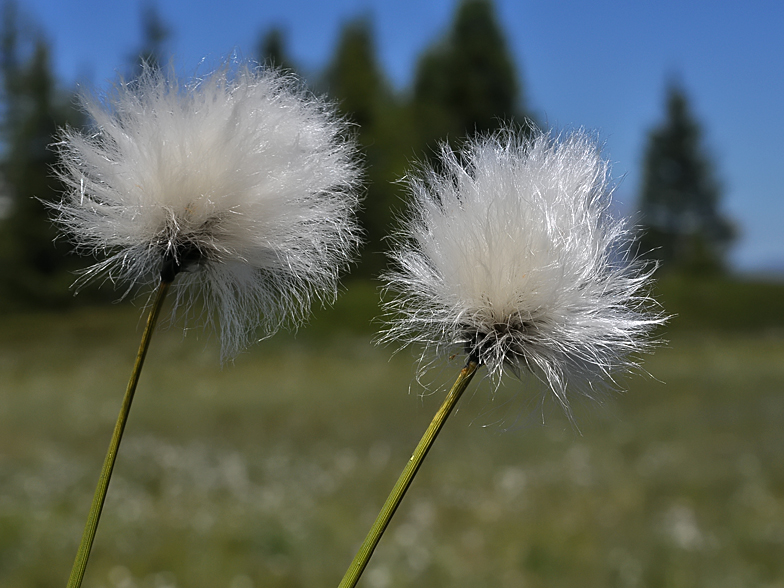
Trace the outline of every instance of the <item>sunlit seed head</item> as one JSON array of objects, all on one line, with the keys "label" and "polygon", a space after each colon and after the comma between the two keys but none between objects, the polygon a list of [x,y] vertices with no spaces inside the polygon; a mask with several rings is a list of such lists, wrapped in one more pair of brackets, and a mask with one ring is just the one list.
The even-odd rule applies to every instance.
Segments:
[{"label": "sunlit seed head", "polygon": [[408,179],[411,201],[392,259],[392,269],[384,276],[388,289],[396,295],[385,305],[389,321],[381,341],[423,344],[427,350],[445,354],[461,350],[486,367],[498,383],[504,370],[532,372],[547,383],[568,414],[567,384],[586,392],[596,382],[612,378],[612,373],[635,366],[635,354],[650,347],[649,333],[665,320],[647,293],[654,267],[635,260],[629,250],[633,240],[624,222],[610,215],[609,168],[594,140],[582,130],[558,137],[535,130],[526,138],[510,128],[468,142],[458,154],[443,145],[438,170],[428,166]]},{"label": "sunlit seed head", "polygon": [[248,343],[258,328],[269,335],[285,324],[297,325],[306,318],[314,298],[329,302],[335,298],[339,273],[346,268],[357,247],[359,231],[355,220],[360,174],[356,148],[344,120],[337,116],[331,105],[307,92],[296,78],[272,70],[234,64],[192,81],[180,82],[175,75],[147,68],[138,80],[121,82],[102,98],[82,96],[82,105],[95,124],[91,131],[65,130],[57,147],[60,157],[59,175],[70,189],[55,207],[57,221],[80,252],[106,257],[83,274],[81,282],[103,277],[131,287],[175,279],[176,307],[187,311],[198,296],[205,300],[209,318],[217,314],[224,358],[233,356]]}]

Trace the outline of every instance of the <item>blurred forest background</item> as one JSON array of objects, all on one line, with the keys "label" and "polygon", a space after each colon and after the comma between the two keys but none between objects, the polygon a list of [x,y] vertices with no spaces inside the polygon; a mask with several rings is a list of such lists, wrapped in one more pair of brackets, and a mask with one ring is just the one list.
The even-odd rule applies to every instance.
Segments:
[{"label": "blurred forest background", "polygon": [[[467,1],[459,4],[450,29],[420,56],[412,85],[404,92],[393,91],[376,58],[372,22],[361,18],[345,24],[327,68],[320,72],[301,72],[287,54],[285,35],[279,29],[268,30],[258,41],[256,60],[301,74],[315,93],[329,95],[354,124],[367,162],[367,193],[360,218],[368,240],[352,277],[373,279],[384,267],[385,236],[395,231],[394,214],[404,207],[402,186],[397,182],[412,164],[432,156],[440,140],[457,147],[466,135],[493,130],[510,121],[525,129],[528,120],[541,125],[527,106],[524,80],[520,80],[490,2]],[[84,127],[90,124],[76,107],[75,89],[63,87],[53,72],[46,37],[13,1],[5,0],[0,35],[0,259],[0,313],[25,308],[53,308],[111,300],[115,293],[94,288],[75,298],[68,288],[74,272],[92,262],[72,256],[65,238],[57,239],[42,202],[59,199],[62,188],[52,171],[57,162],[51,146],[57,139],[57,129],[66,125]],[[737,232],[731,220],[722,215],[719,177],[703,143],[703,133],[682,84],[673,78],[663,89],[661,123],[649,133],[637,201],[642,238],[640,252],[662,260],[662,275],[717,277],[727,273],[725,260]],[[124,67],[126,79],[138,74],[141,62],[164,68],[171,58],[166,48],[175,28],[162,20],[152,4],[143,13],[144,33],[137,52]]]},{"label": "blurred forest background", "polygon": [[[537,393],[536,382],[508,380],[496,396],[484,382],[445,429],[362,580],[368,588],[459,586],[784,587],[784,341],[784,283],[737,277],[725,263],[738,231],[722,211],[720,174],[708,156],[698,115],[691,108],[685,81],[663,80],[660,121],[647,137],[637,203],[641,254],[661,262],[655,294],[672,319],[662,334],[669,342],[644,362],[650,376],[621,382],[630,394],[577,408],[580,434]],[[414,357],[370,345],[378,324],[378,274],[385,268],[386,235],[395,232],[395,214],[405,206],[400,179],[412,163],[432,157],[439,140],[457,147],[464,136],[512,122],[545,124],[527,106],[525,81],[519,78],[490,1],[459,2],[450,28],[419,57],[414,82],[405,92],[394,92],[376,58],[373,25],[363,18],[346,23],[325,71],[303,73],[287,54],[285,34],[270,29],[258,39],[257,60],[302,74],[314,92],[328,94],[355,126],[367,163],[367,192],[361,217],[367,244],[335,308],[317,310],[310,326],[257,345],[221,370],[215,341],[171,328],[156,334],[116,471],[84,586],[125,588],[303,586],[336,584],[440,399],[440,394],[405,395],[416,391]],[[120,296],[109,284],[88,286],[77,297],[69,287],[76,273],[94,260],[73,256],[66,238],[57,239],[42,202],[59,199],[62,188],[53,172],[58,127],[90,125],[76,108],[74,89],[63,86],[53,73],[46,37],[15,2],[4,1],[0,34],[0,585],[11,588],[62,586],[67,577],[138,339],[143,295],[133,304],[110,305]],[[142,62],[165,67],[175,24],[163,22],[152,5],[143,14],[145,36],[125,66],[126,78],[136,75]],[[449,384],[459,368],[457,359],[433,376],[433,391]]]}]

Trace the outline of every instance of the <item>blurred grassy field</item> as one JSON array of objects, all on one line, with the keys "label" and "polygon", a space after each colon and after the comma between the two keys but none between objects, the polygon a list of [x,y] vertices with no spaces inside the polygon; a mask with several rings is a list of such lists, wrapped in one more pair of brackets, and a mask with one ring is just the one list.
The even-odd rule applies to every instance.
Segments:
[{"label": "blurred grassy field", "polygon": [[[672,281],[661,286],[666,308],[679,314],[670,327],[669,344],[644,360],[651,377],[637,376],[624,381],[628,393],[576,406],[580,434],[553,407],[537,408],[540,391],[533,382],[508,379],[493,400],[487,382],[473,386],[445,428],[378,549],[360,585],[370,588],[415,587],[784,587],[784,290],[779,286],[748,288],[703,284],[700,289]],[[85,588],[227,588],[336,586],[416,442],[460,368],[459,358],[432,373],[433,393],[423,396],[414,379],[413,354],[371,346],[376,293],[368,284],[351,284],[335,309],[323,311],[298,335],[282,334],[260,344],[221,369],[216,342],[199,330],[168,329],[157,332],[138,390],[84,584]],[[61,587],[65,584],[141,333],[140,309],[124,302],[112,307],[2,318],[0,337],[0,583],[3,588]]]}]

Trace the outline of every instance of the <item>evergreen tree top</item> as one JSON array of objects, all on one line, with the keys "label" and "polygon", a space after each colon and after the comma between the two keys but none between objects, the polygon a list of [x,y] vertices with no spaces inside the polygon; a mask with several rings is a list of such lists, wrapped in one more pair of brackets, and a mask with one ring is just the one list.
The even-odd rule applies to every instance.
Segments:
[{"label": "evergreen tree top", "polygon": [[640,205],[647,232],[646,244],[666,266],[695,269],[720,268],[727,248],[733,237],[733,228],[718,209],[721,192],[712,163],[705,151],[702,128],[692,112],[686,92],[680,84],[671,82],[666,89],[666,119],[650,132],[645,155]]},{"label": "evergreen tree top", "polygon": [[522,101],[522,93],[517,71],[491,2],[487,0],[464,0],[458,7],[451,28],[445,37],[426,52],[419,62],[414,83],[414,100],[427,143],[447,137],[453,140],[475,132],[484,132],[499,129],[503,122],[526,116]]}]

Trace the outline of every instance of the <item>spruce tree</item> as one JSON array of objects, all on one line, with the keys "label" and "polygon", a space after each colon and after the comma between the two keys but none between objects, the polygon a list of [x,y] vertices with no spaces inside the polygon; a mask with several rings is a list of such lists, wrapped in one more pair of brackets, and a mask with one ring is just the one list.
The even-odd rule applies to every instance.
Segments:
[{"label": "spruce tree", "polygon": [[3,309],[67,304],[73,297],[69,291],[74,271],[86,263],[70,253],[70,246],[63,240],[54,240],[57,234],[44,203],[59,198],[63,187],[52,171],[57,157],[50,146],[56,139],[58,127],[79,124],[81,117],[73,107],[72,95],[58,90],[51,68],[49,47],[41,34],[19,17],[15,3],[8,2],[3,5],[3,28],[0,34],[0,87],[2,91],[2,114],[0,164],[0,178],[8,203],[4,218],[0,218],[0,294]]},{"label": "spruce tree", "polygon": [[258,62],[266,66],[296,72],[297,70],[292,60],[289,58],[286,47],[286,39],[283,30],[277,27],[273,27],[260,37],[257,47],[257,58]]},{"label": "spruce tree", "polygon": [[396,99],[378,63],[372,25],[366,19],[360,19],[347,23],[342,29],[334,56],[325,73],[323,85],[329,96],[337,102],[338,107],[356,126],[356,134],[365,156],[367,194],[360,215],[360,221],[365,231],[366,241],[359,273],[368,276],[376,276],[385,264],[385,259],[381,253],[385,246],[384,237],[389,234],[392,223],[392,209],[399,200],[399,191],[394,182],[402,177],[411,154],[411,126],[407,108]]},{"label": "spruce tree", "polygon": [[452,26],[446,37],[428,50],[419,61],[415,77],[413,98],[416,122],[421,138],[422,146],[432,147],[436,141],[447,139],[453,142],[473,133],[495,130],[503,123],[516,119],[520,121],[527,116],[515,65],[496,17],[491,0],[464,0],[458,7]]},{"label": "spruce tree", "polygon": [[159,69],[164,66],[169,58],[167,46],[171,35],[171,30],[161,16],[155,4],[148,2],[143,6],[141,14],[142,30],[142,42],[139,50],[132,58],[134,63],[132,75],[137,78],[141,73],[144,66],[155,69]]},{"label": "spruce tree", "polygon": [[713,164],[706,155],[702,142],[702,130],[692,114],[686,94],[678,84],[671,83],[667,89],[666,120],[650,133],[645,154],[640,204],[645,231],[641,245],[654,257],[662,261],[665,269],[700,273],[720,271],[723,267],[726,251],[734,236],[733,226],[719,211],[721,191],[715,176]]},{"label": "spruce tree", "polygon": [[338,101],[340,109],[350,116],[357,125],[360,136],[373,134],[384,95],[389,92],[377,61],[372,27],[369,21],[361,19],[349,22],[343,26],[334,57],[326,72],[326,83],[329,94]]}]

